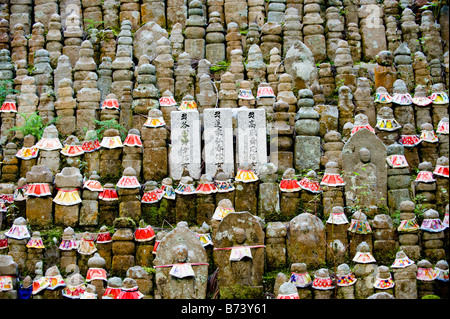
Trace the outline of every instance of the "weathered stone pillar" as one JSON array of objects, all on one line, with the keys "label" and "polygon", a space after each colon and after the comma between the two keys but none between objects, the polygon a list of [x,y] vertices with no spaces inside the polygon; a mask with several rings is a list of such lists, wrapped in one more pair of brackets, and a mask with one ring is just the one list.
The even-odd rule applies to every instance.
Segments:
[{"label": "weathered stone pillar", "polygon": [[114,52],[113,58],[109,56],[102,56],[100,65],[98,67],[98,88],[100,91],[102,104],[111,92],[112,80],[113,82],[112,75],[112,62],[114,57],[115,60],[115,47],[112,51]]},{"label": "weathered stone pillar", "polygon": [[136,251],[136,265],[143,267],[152,267],[152,264],[154,257],[152,253],[154,247],[154,243],[155,233],[152,227],[148,225],[141,219],[138,227],[135,231],[134,236]]},{"label": "weathered stone pillar", "polygon": [[422,299],[425,295],[435,295],[434,286],[434,281],[436,277],[436,273],[435,273],[433,268],[431,262],[425,259],[421,259],[417,264],[418,269],[417,270],[417,295],[418,299]]},{"label": "weathered stone pillar", "polygon": [[65,286],[65,282],[59,271],[58,267],[55,265],[49,268],[48,268],[46,272],[45,273],[45,277],[50,283],[50,285],[44,290],[42,295],[43,299],[64,299],[62,292]]},{"label": "weathered stone pillar", "polygon": [[336,299],[355,299],[355,284],[357,280],[355,276],[352,272],[350,268],[347,264],[343,263],[338,266],[336,271],[337,277],[337,292]]},{"label": "weathered stone pillar", "polygon": [[286,245],[286,238],[287,232],[285,223],[280,222],[272,222],[267,225],[266,231],[266,250],[265,254],[266,258],[266,263],[267,271],[274,269],[280,269],[285,267],[287,262]]},{"label": "weathered stone pillar", "polygon": [[19,217],[14,220],[13,224],[9,230],[5,232],[5,236],[8,237],[8,255],[12,257],[17,265],[19,272],[22,272],[26,270],[27,250],[26,246],[28,241],[31,236],[27,228],[27,221],[23,217]]},{"label": "weathered stone pillar", "polygon": [[422,254],[423,257],[429,260],[435,261],[445,259],[444,242],[443,244],[445,226],[444,226],[439,218],[439,213],[433,209],[429,209],[424,212],[423,219],[420,229],[422,230],[421,234]]},{"label": "weathered stone pillar", "polygon": [[432,176],[433,168],[430,162],[423,162],[418,165],[419,173],[415,181],[415,189],[416,201],[420,209],[424,211],[427,209],[436,209],[436,190],[437,188],[436,183],[436,179]]},{"label": "weathered stone pillar", "polygon": [[53,200],[55,204],[55,225],[75,227],[79,224],[79,214],[80,204],[82,201],[79,194],[79,190],[82,186],[82,180],[83,178],[78,168],[74,167],[64,167],[61,172],[55,175],[55,186],[58,190],[58,192]]},{"label": "weathered stone pillar", "polygon": [[34,227],[43,227],[53,225],[53,204],[51,196],[52,194],[54,177],[53,174],[48,167],[40,165],[35,165],[26,175],[26,180],[28,185],[26,194],[28,196],[26,204],[26,217],[29,223]]},{"label": "weathered stone pillar", "polygon": [[0,131],[2,144],[11,141],[14,135],[14,133],[10,131],[15,125],[17,109],[16,103],[16,99],[15,95],[9,94],[5,97],[5,101],[2,106],[0,110],[1,120],[1,127]]},{"label": "weathered stone pillar", "polygon": [[300,299],[312,299],[313,297],[311,286],[312,282],[312,278],[307,270],[307,267],[305,263],[292,263],[290,268],[291,274],[291,278],[290,276],[289,282],[293,283],[297,287],[297,291]]},{"label": "weathered stone pillar", "polygon": [[144,24],[150,21],[154,21],[163,28],[165,28],[167,19],[166,16],[166,1],[160,0],[145,0],[140,4],[141,16],[141,23]]},{"label": "weathered stone pillar", "polygon": [[323,25],[324,24],[324,20],[320,13],[320,5],[314,1],[310,0],[304,1],[304,6],[303,10],[304,14],[303,19],[303,30],[304,42],[307,47],[311,50],[314,56],[316,62],[321,61],[325,61],[327,56],[326,52],[326,48],[325,29]]},{"label": "weathered stone pillar", "polygon": [[442,214],[445,210],[445,205],[447,205],[449,200],[449,182],[448,180],[449,176],[448,172],[449,168],[449,160],[446,156],[442,156],[437,159],[435,168],[433,173],[436,179],[436,209]]},{"label": "weathered stone pillar", "polygon": [[403,250],[396,253],[395,260],[391,266],[393,273],[394,283],[395,281],[394,292],[396,299],[417,299],[417,282],[416,278],[417,274],[417,265],[407,255]]},{"label": "weathered stone pillar", "polygon": [[39,231],[33,231],[31,238],[27,241],[26,248],[27,257],[26,258],[24,271],[31,273],[35,272],[35,266],[37,262],[43,260],[44,256],[44,249],[45,247],[42,240],[41,235]]},{"label": "weathered stone pillar", "polygon": [[104,179],[112,181],[116,181],[120,178],[122,170],[122,160],[123,146],[119,132],[117,129],[107,129],[103,134],[103,138],[100,144],[101,147],[100,152],[100,158],[99,175]]},{"label": "weathered stone pillar", "polygon": [[97,74],[94,72],[89,72],[81,83],[81,89],[76,93],[77,105],[76,117],[77,119],[77,136],[81,138],[81,136],[85,133],[84,128],[88,130],[93,130],[97,127],[94,121],[98,119],[98,112],[101,98],[101,94],[98,88],[97,82],[98,78]]},{"label": "weathered stone pillar", "polygon": [[14,257],[7,255],[0,255],[0,276],[8,278],[8,284],[0,293],[0,299],[18,299],[18,288],[19,290],[17,278],[19,275],[18,263],[14,259]]},{"label": "weathered stone pillar", "polygon": [[386,158],[388,165],[387,179],[388,193],[388,205],[391,217],[399,208],[401,202],[411,200],[410,188],[411,186],[409,165],[404,154],[404,147],[396,142],[387,147],[387,158]]},{"label": "weathered stone pillar", "polygon": [[119,18],[119,14],[118,10],[119,6],[120,5],[118,0],[105,0],[102,2],[103,18],[105,22],[104,24],[104,28],[106,29],[110,28],[111,29],[120,27]]},{"label": "weathered stone pillar", "polygon": [[362,41],[362,55],[364,61],[374,60],[378,53],[383,50],[387,50],[387,46],[385,32],[385,26],[383,20],[384,15],[383,8],[374,0],[370,0],[361,5],[358,11],[360,30]]},{"label": "weathered stone pillar", "polygon": [[206,37],[205,58],[213,64],[216,64],[222,61],[226,61],[226,55],[225,34],[220,12],[213,12],[209,14],[209,23],[206,29]]},{"label": "weathered stone pillar", "polygon": [[3,180],[9,182],[16,182],[19,177],[19,159],[15,156],[17,152],[17,147],[15,143],[11,142],[7,144],[3,150],[3,159],[1,169],[1,175]]},{"label": "weathered stone pillar", "polygon": [[336,265],[344,262],[348,257],[348,247],[349,241],[347,236],[347,232],[349,225],[346,215],[342,206],[334,206],[331,211],[325,226],[326,230],[327,252],[327,261],[331,264]]},{"label": "weathered stone pillar", "polygon": [[100,256],[105,260],[105,263],[103,267],[107,270],[111,269],[112,255],[112,237],[108,229],[105,225],[104,225],[100,227],[99,232],[97,235],[96,242],[97,251]]},{"label": "weathered stone pillar", "polygon": [[438,152],[438,138],[431,123],[425,123],[420,126],[420,136],[421,142],[419,145],[419,155],[422,161],[430,162],[432,166],[435,166],[438,158],[439,157]]},{"label": "weathered stone pillar", "polygon": [[292,168],[287,168],[283,174],[279,187],[281,192],[280,197],[280,211],[283,219],[289,219],[295,217],[298,213],[298,208],[300,205],[300,191],[301,189],[295,176],[295,170]]},{"label": "weathered stone pillar", "polygon": [[220,81],[221,81],[220,90],[218,93],[219,105],[220,108],[236,108],[237,106],[238,93],[236,89],[235,79],[235,75],[230,72],[226,72],[221,76]]},{"label": "weathered stone pillar", "polygon": [[445,157],[449,158],[450,157],[449,144],[450,144],[449,137],[449,119],[448,117],[444,117],[439,121],[438,126],[436,131],[439,141],[439,156],[441,157]]},{"label": "weathered stone pillar", "polygon": [[257,215],[258,209],[258,194],[259,178],[252,169],[252,165],[247,163],[243,163],[238,169],[235,179],[234,188],[235,186],[235,193],[234,206],[237,211],[247,211],[254,215]]},{"label": "weathered stone pillar", "polygon": [[355,284],[355,299],[365,299],[372,295],[374,291],[373,283],[375,279],[375,274],[377,266],[374,263],[376,262],[371,253],[369,245],[365,242],[361,242],[358,246],[357,253],[353,259],[355,263],[353,270],[357,281]]},{"label": "weathered stone pillar", "polygon": [[407,42],[403,42],[394,52],[395,57],[394,62],[396,65],[397,73],[397,77],[405,82],[406,85],[409,92],[412,92],[414,85],[414,71],[412,65],[413,61],[411,57],[411,51],[409,47]]},{"label": "weathered stone pillar", "polygon": [[88,265],[89,269],[87,270],[86,279],[87,282],[94,286],[99,299],[101,299],[104,293],[107,280],[107,273],[105,269],[106,262],[104,258],[101,257],[99,253],[95,253],[88,261]]},{"label": "weathered stone pillar", "polygon": [[448,110],[449,104],[448,96],[445,90],[445,85],[442,83],[437,83],[432,86],[432,94],[430,97],[433,102],[432,105],[432,124],[436,127],[439,122],[445,117],[449,116]]},{"label": "weathered stone pillar", "polygon": [[294,150],[295,154],[294,164],[296,169],[301,170],[316,170],[320,168],[320,146],[319,127],[319,113],[313,109],[314,103],[312,90],[307,89],[299,90],[298,103],[299,109],[296,116],[295,131],[297,133]]},{"label": "weathered stone pillar", "polygon": [[391,274],[389,270],[389,267],[382,265],[384,266],[379,266],[376,271],[375,281],[373,285],[375,289],[375,293],[386,293],[391,295],[394,296],[394,289],[395,283],[393,282]]},{"label": "weathered stone pillar", "polygon": [[373,253],[376,260],[380,263],[388,263],[391,261],[392,257],[397,250],[398,245],[396,241],[396,237],[395,230],[392,218],[388,215],[384,214],[377,214],[372,222],[373,232]]},{"label": "weathered stone pillar", "polygon": [[14,200],[14,204],[17,208],[16,215],[18,217],[22,217],[26,218],[26,207],[27,197],[26,192],[27,186],[27,182],[25,177],[21,177],[18,181],[16,186],[14,189],[14,195],[13,193]]},{"label": "weathered stone pillar", "polygon": [[140,293],[143,294],[143,299],[153,299],[153,293],[154,289],[153,282],[153,274],[148,272],[141,266],[135,266],[128,269],[126,275],[129,278],[133,278],[136,283],[138,287]]},{"label": "weathered stone pillar", "polygon": [[404,146],[404,154],[407,161],[411,170],[417,169],[420,162],[418,147],[417,147],[420,142],[419,136],[416,133],[414,124],[406,123],[402,128],[400,138],[398,143]]},{"label": "weathered stone pillar", "polygon": [[323,214],[326,219],[329,216],[333,208],[336,206],[344,207],[344,190],[345,182],[341,176],[341,170],[338,163],[334,161],[329,161],[325,166],[325,171],[324,175],[320,184],[323,190],[322,196]]},{"label": "weathered stone pillar", "polygon": [[329,270],[326,268],[321,268],[316,270],[314,274],[314,279],[312,283],[313,293],[313,299],[332,299],[334,294],[334,283],[330,276]]},{"label": "weathered stone pillar", "polygon": [[82,204],[80,209],[79,224],[81,226],[97,226],[99,218],[99,207],[98,198],[99,194],[103,189],[99,181],[101,177],[97,175],[96,171],[93,171],[89,178],[85,181],[83,185],[82,200]]},{"label": "weathered stone pillar", "polygon": [[140,190],[140,185],[138,180],[136,176],[136,171],[132,167],[128,167],[123,170],[123,174],[117,183],[116,187],[119,188],[117,192],[119,196],[119,217],[126,218],[130,218],[136,222],[140,221],[141,211],[141,204],[139,196]]},{"label": "weathered stone pillar", "polygon": [[83,32],[80,14],[81,14],[81,8],[78,10],[72,10],[70,14],[66,17],[62,17],[64,24],[65,29],[63,34],[64,36],[64,45],[62,49],[62,53],[67,56],[68,56],[72,67],[74,67],[78,59],[79,53],[81,47]]},{"label": "weathered stone pillar", "polygon": [[436,263],[435,268],[436,274],[437,274],[435,282],[434,281],[435,286],[434,290],[436,295],[440,297],[442,299],[444,299],[448,300],[449,298],[448,294],[449,292],[449,283],[447,279],[448,278],[448,274],[449,266],[447,261],[445,260],[440,260]]},{"label": "weathered stone pillar", "polygon": [[118,218],[114,220],[114,226],[116,230],[112,237],[112,249],[113,255],[111,269],[111,273],[116,276],[125,277],[127,270],[135,265],[135,255],[136,249],[134,241],[134,231],[136,224],[131,219],[125,218]]},{"label": "weathered stone pillar", "polygon": [[364,242],[369,248],[371,254],[373,250],[373,233],[372,228],[368,220],[366,215],[360,211],[355,211],[357,212],[353,213],[350,225],[348,229],[348,237],[350,242],[349,251],[349,256],[355,256],[357,253],[359,245]]}]

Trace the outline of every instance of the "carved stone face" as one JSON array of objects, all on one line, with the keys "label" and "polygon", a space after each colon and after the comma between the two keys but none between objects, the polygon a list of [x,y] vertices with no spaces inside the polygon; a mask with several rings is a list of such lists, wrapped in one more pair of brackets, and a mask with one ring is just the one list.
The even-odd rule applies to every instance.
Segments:
[{"label": "carved stone face", "polygon": [[359,155],[361,162],[366,163],[370,162],[371,158],[371,155],[369,150],[365,148],[361,148],[359,152]]},{"label": "carved stone face", "polygon": [[177,263],[182,263],[186,262],[188,255],[188,251],[186,246],[184,245],[179,245],[175,247],[174,250],[175,259]]},{"label": "carved stone face", "polygon": [[237,228],[234,232],[234,234],[235,240],[237,244],[241,244],[245,242],[246,238],[245,230],[241,228]]}]

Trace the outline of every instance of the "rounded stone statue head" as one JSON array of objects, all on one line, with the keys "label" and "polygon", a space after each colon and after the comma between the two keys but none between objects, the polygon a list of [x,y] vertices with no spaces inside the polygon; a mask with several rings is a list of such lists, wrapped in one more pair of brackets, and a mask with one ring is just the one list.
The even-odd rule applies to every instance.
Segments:
[{"label": "rounded stone statue head", "polygon": [[366,148],[361,148],[359,151],[359,156],[362,163],[366,163],[370,162],[371,158],[371,156],[370,151]]},{"label": "rounded stone statue head", "polygon": [[176,245],[178,246],[174,247],[174,253],[175,261],[178,263],[183,263],[187,261],[188,255],[188,250],[186,245],[182,244],[180,245]]},{"label": "rounded stone statue head", "polygon": [[243,244],[245,242],[246,238],[245,230],[241,228],[237,228],[234,230],[234,234],[235,242],[238,244]]}]

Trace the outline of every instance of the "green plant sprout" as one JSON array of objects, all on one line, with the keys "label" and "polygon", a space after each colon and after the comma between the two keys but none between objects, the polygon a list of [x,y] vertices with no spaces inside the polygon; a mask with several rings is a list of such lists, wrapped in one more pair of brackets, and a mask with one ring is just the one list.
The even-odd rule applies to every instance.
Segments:
[{"label": "green plant sprout", "polygon": [[23,134],[23,136],[29,135],[33,135],[36,139],[36,140],[40,140],[43,134],[44,129],[48,126],[57,123],[59,119],[59,116],[51,120],[45,125],[43,118],[36,112],[26,114],[28,113],[16,113],[20,116],[25,120],[23,124],[19,126],[15,126],[7,131],[7,133],[12,132],[19,132]]}]

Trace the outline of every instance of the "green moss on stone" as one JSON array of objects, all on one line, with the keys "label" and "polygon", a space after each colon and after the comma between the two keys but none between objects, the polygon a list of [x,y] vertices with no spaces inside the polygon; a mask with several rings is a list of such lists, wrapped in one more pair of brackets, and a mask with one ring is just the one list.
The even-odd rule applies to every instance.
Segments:
[{"label": "green moss on stone", "polygon": [[423,299],[442,299],[438,296],[434,295],[426,295],[421,298]]},{"label": "green moss on stone", "polygon": [[222,287],[220,289],[220,299],[261,299],[263,296],[263,286],[253,287],[242,285],[232,285],[234,286]]},{"label": "green moss on stone", "polygon": [[289,268],[285,267],[284,268],[280,268],[269,272],[265,272],[263,276],[263,288],[265,293],[273,293],[273,291],[277,275],[280,273],[284,273],[288,279],[290,276],[290,272]]},{"label": "green moss on stone", "polygon": [[119,217],[114,220],[113,225],[116,228],[129,228],[134,229],[136,228],[136,224],[134,220],[128,217]]}]

